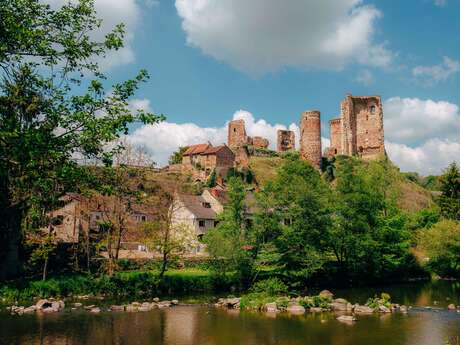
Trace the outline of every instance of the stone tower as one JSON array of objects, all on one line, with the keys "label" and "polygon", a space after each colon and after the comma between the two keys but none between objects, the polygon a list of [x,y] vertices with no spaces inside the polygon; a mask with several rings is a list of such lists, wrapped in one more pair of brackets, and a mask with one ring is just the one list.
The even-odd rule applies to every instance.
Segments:
[{"label": "stone tower", "polygon": [[294,131],[284,130],[278,130],[277,133],[277,152],[282,152],[291,150],[295,150],[295,135]]},{"label": "stone tower", "polygon": [[330,120],[331,144],[329,151],[330,157],[337,154],[346,155],[355,155],[367,159],[378,158],[385,154],[384,139],[383,116],[383,112],[381,100],[380,96],[356,96],[348,95],[341,103],[341,118]]},{"label": "stone tower", "polygon": [[310,162],[314,166],[319,169],[321,166],[322,153],[321,144],[321,128],[320,111],[315,110],[311,111],[306,111],[301,114],[300,131],[300,154],[301,158]]},{"label": "stone tower", "polygon": [[245,127],[245,123],[243,119],[239,119],[241,120],[234,120],[229,122],[228,129],[228,146],[231,148],[235,148],[248,143],[248,137],[246,133]]}]

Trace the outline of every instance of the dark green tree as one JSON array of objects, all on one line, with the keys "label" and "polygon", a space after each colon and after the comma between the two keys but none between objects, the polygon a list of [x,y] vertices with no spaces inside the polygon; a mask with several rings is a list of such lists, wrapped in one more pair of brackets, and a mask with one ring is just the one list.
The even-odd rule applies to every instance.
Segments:
[{"label": "dark green tree", "polygon": [[441,210],[441,214],[445,217],[449,219],[460,220],[460,171],[456,163],[454,161],[444,172],[444,174],[440,177],[441,187],[442,194],[439,200]]},{"label": "dark green tree", "polygon": [[105,57],[108,51],[120,49],[123,45],[124,28],[121,23],[101,41],[92,40],[92,33],[100,29],[101,21],[96,16],[93,0],[72,1],[56,10],[38,0],[3,0],[0,8],[0,195],[0,280],[18,273],[23,232],[43,226],[46,219],[45,214],[57,204],[59,199],[65,192],[73,190],[84,180],[91,181],[88,169],[77,163],[77,158],[101,162],[111,166],[112,156],[119,147],[109,151],[105,150],[105,144],[118,138],[121,133],[127,133],[129,124],[136,121],[153,124],[164,118],[140,110],[133,114],[128,107],[128,101],[141,83],[148,79],[147,71],[142,71],[133,79],[110,86],[111,93],[105,91],[106,80],[96,61]]}]

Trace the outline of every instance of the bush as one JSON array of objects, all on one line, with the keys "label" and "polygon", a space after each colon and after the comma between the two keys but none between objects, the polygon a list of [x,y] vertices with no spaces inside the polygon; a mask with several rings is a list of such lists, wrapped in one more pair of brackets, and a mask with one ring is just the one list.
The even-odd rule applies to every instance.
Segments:
[{"label": "bush", "polygon": [[271,278],[264,280],[260,281],[255,284],[254,285],[251,290],[257,293],[264,293],[268,295],[269,296],[276,296],[285,294],[288,292],[288,288],[286,284],[283,283],[280,279],[276,278]]}]

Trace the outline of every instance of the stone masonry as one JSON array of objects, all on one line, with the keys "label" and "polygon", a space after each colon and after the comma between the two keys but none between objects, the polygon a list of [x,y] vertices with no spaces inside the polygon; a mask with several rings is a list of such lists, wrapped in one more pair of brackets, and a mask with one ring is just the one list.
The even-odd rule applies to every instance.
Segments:
[{"label": "stone masonry", "polygon": [[267,149],[269,145],[269,140],[265,138],[258,136],[256,136],[252,138],[252,144],[254,147],[255,148]]},{"label": "stone masonry", "polygon": [[308,161],[315,167],[319,169],[321,166],[322,155],[321,142],[321,127],[320,112],[316,110],[311,111],[306,111],[301,114],[300,131],[300,154],[301,158]]},{"label": "stone masonry", "polygon": [[241,120],[234,120],[229,122],[228,129],[228,146],[233,149],[242,145],[245,145],[249,143],[248,137],[246,133],[244,120],[240,119]]},{"label": "stone masonry", "polygon": [[277,133],[277,152],[283,152],[291,150],[295,150],[295,135],[294,131],[284,130],[278,130]]},{"label": "stone masonry", "polygon": [[330,120],[331,146],[328,153],[330,157],[338,154],[347,156],[355,155],[367,159],[371,159],[380,157],[385,154],[383,119],[383,114],[381,98],[378,96],[356,96],[349,95],[341,102],[341,114],[339,119]]}]

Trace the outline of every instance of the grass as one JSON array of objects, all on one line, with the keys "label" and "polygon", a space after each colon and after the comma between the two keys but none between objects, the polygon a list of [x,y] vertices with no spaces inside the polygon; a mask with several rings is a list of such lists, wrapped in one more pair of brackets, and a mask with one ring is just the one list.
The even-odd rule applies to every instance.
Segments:
[{"label": "grass", "polygon": [[178,295],[228,290],[234,282],[231,277],[217,281],[210,271],[194,268],[173,270],[167,272],[161,281],[156,271],[119,272],[110,277],[105,275],[100,276],[88,275],[78,275],[57,277],[42,281],[22,281],[0,287],[0,297],[5,302],[28,300],[35,298],[64,297],[72,295],[100,295],[117,298],[154,297],[168,295]]}]

